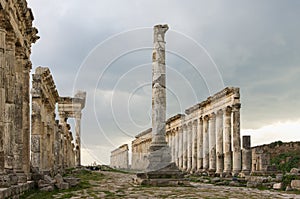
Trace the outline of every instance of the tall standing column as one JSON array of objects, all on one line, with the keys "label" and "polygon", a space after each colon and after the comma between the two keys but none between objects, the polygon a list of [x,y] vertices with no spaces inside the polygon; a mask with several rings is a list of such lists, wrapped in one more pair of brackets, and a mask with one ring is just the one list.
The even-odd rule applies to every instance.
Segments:
[{"label": "tall standing column", "polygon": [[224,109],[223,113],[224,117],[223,121],[224,139],[224,173],[228,175],[229,174],[231,174],[232,167],[232,163],[231,146],[231,109],[232,108],[228,107]]},{"label": "tall standing column", "polygon": [[182,148],[183,156],[183,170],[186,171],[187,169],[187,159],[188,161],[187,156],[187,125],[184,125],[183,128],[183,150]]},{"label": "tall standing column", "polygon": [[170,148],[168,146],[166,142],[165,134],[166,116],[166,77],[165,54],[165,34],[168,29],[168,25],[155,25],[154,28],[154,45],[152,59],[153,63],[152,64],[152,141],[150,147],[149,161],[148,170],[156,170],[166,166],[170,164],[171,160]]},{"label": "tall standing column", "polygon": [[174,160],[178,168],[179,166],[178,156],[179,142],[178,144],[179,135],[178,128],[176,128],[176,130],[174,132],[174,151],[175,149],[174,154]]},{"label": "tall standing column", "polygon": [[75,131],[76,135],[75,142],[76,143],[75,150],[76,150],[75,153],[75,165],[77,166],[81,166],[81,113],[76,113],[75,118]]},{"label": "tall standing column", "polygon": [[[5,73],[4,73],[6,61],[5,63],[5,41],[6,31],[4,27],[5,27],[5,22],[1,22],[0,31],[0,174],[4,172],[5,163],[4,146],[4,121],[5,101],[5,94],[4,79]],[[2,18],[3,16],[4,15],[0,15]]]},{"label": "tall standing column", "polygon": [[197,169],[197,125],[198,121],[196,119],[192,124],[192,172],[195,173]]},{"label": "tall standing column", "polygon": [[223,113],[220,109],[217,113],[216,118],[216,131],[217,135],[216,144],[216,156],[217,160],[216,165],[216,172],[217,174],[221,174],[223,173],[224,165],[223,147]]},{"label": "tall standing column", "polygon": [[216,170],[216,116],[213,112],[209,117],[210,117],[209,122],[209,171],[211,172],[215,172]]},{"label": "tall standing column", "polygon": [[190,122],[187,127],[187,171],[190,172],[192,167],[192,123]]},{"label": "tall standing column", "polygon": [[183,169],[183,127],[179,127],[178,132],[178,147],[179,145],[178,150],[178,167],[181,169]]},{"label": "tall standing column", "polygon": [[243,136],[243,140],[242,159],[242,171],[245,175],[249,175],[251,171],[251,162],[252,158],[251,145],[251,141],[250,136]]},{"label": "tall standing column", "polygon": [[234,175],[238,175],[240,173],[241,169],[241,147],[240,128],[240,109],[241,105],[239,104],[234,104],[233,107],[232,111],[233,113],[233,173]]},{"label": "tall standing column", "polygon": [[23,169],[26,175],[28,176],[30,172],[30,103],[30,75],[30,71],[32,67],[32,65],[30,61],[26,61],[24,65],[23,74],[23,151],[22,149],[23,155]]},{"label": "tall standing column", "polygon": [[175,147],[175,132],[174,128],[171,132],[171,139],[172,143],[171,147],[172,151],[172,162],[176,162]]},{"label": "tall standing column", "polygon": [[208,116],[205,116],[203,122],[203,169],[204,171],[208,171],[209,165],[209,139],[208,124],[208,120],[209,120]]},{"label": "tall standing column", "polygon": [[197,171],[200,172],[203,168],[203,120],[202,116],[199,120],[198,124],[197,133]]}]

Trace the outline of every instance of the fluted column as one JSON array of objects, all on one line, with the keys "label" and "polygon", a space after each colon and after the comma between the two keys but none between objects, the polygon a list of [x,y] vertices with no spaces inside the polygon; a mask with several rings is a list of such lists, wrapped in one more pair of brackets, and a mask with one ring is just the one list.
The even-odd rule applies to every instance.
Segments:
[{"label": "fluted column", "polygon": [[216,170],[216,116],[213,112],[209,117],[210,117],[209,122],[209,171],[211,172],[215,172]]},{"label": "fluted column", "polygon": [[172,131],[172,135],[171,133],[172,137],[172,149],[171,147],[172,151],[172,162],[175,162],[176,164],[176,153],[175,155],[176,151],[175,147],[176,139],[175,134],[176,132],[174,128]]},{"label": "fluted column", "polygon": [[209,167],[209,139],[208,124],[208,120],[209,120],[208,116],[205,116],[203,122],[203,169],[204,171],[208,171]]},{"label": "fluted column", "polygon": [[250,136],[243,136],[243,141],[242,158],[242,171],[245,175],[249,175],[251,171],[251,162],[252,158],[251,145],[251,140]]},{"label": "fluted column", "polygon": [[216,131],[217,135],[216,144],[216,156],[217,160],[216,165],[216,173],[218,174],[222,174],[224,169],[224,163],[223,146],[223,113],[221,110],[217,112],[216,119]]},{"label": "fluted column", "polygon": [[174,160],[178,168],[179,168],[178,152],[179,150],[179,135],[178,128],[176,128],[176,130],[174,132]]},{"label": "fluted column", "polygon": [[197,135],[197,171],[200,172],[203,168],[203,118],[200,118],[198,122]]},{"label": "fluted column", "polygon": [[183,127],[179,127],[178,132],[178,167],[181,169],[183,169]]},{"label": "fluted column", "polygon": [[76,143],[75,148],[75,164],[76,166],[80,166],[81,164],[81,113],[76,113],[75,118],[75,131],[76,135],[75,142]]},{"label": "fluted column", "polygon": [[184,125],[183,128],[183,150],[182,148],[183,154],[183,170],[186,171],[187,169],[187,125]]},{"label": "fluted column", "polygon": [[165,44],[166,46],[165,38],[165,34],[168,29],[168,25],[155,25],[154,28],[154,43],[152,58],[152,140],[150,148],[150,153],[148,157],[149,163],[147,170],[151,171],[160,169],[165,167],[171,163],[171,152],[166,142],[166,127],[165,129],[166,121],[166,76],[165,53]]},{"label": "fluted column", "polygon": [[192,123],[190,122],[187,127],[187,172],[190,172],[192,167]]},{"label": "fluted column", "polygon": [[[4,135],[4,123],[5,117],[4,119],[5,103],[5,86],[4,81],[5,75],[4,70],[5,72],[5,63],[6,65],[5,57],[5,53],[6,49],[5,40],[6,32],[5,28],[5,24],[2,20],[2,22],[0,25],[0,130],[1,134],[0,137],[0,173],[2,173],[4,172],[5,164],[5,158],[4,151],[5,153],[4,146],[5,148],[4,143],[5,138]],[[4,16],[2,15],[0,15],[0,16]]]},{"label": "fluted column", "polygon": [[232,170],[232,166],[231,143],[231,109],[232,108],[228,107],[223,110],[223,118],[224,142],[224,173],[229,174],[230,174]]},{"label": "fluted column", "polygon": [[232,114],[233,112],[233,173],[234,175],[238,175],[240,173],[241,169],[241,146],[240,127],[240,109],[241,105],[240,104],[237,104],[233,105]]},{"label": "fluted column", "polygon": [[192,124],[192,171],[194,174],[197,170],[197,125],[198,121],[196,119]]}]

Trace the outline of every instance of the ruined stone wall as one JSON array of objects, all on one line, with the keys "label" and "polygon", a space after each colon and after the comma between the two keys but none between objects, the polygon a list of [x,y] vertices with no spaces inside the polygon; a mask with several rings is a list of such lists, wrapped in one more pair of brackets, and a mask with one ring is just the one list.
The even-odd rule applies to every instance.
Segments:
[{"label": "ruined stone wall", "polygon": [[[37,29],[32,26],[33,16],[31,11],[27,6],[26,0],[13,0],[9,1],[0,1],[0,174],[0,186],[9,186],[18,182],[26,182],[30,171],[30,146],[29,142],[30,135],[29,112],[29,75],[31,68],[30,56],[31,50],[31,46],[39,38],[37,35]],[[17,175],[17,180],[8,176]]]},{"label": "ruined stone wall", "polygon": [[123,169],[128,169],[129,167],[129,156],[128,151],[129,153],[129,148],[127,144],[125,144],[116,149],[111,152],[110,165],[111,167]]},{"label": "ruined stone wall", "polygon": [[31,95],[32,93],[32,118],[31,147],[31,155],[32,167],[37,171],[42,173],[45,172],[57,172],[57,166],[59,166],[59,163],[55,161],[55,144],[60,141],[61,137],[57,133],[59,129],[58,125],[55,119],[55,112],[56,104],[59,98],[58,91],[57,93],[56,87],[49,69],[46,67],[37,67],[33,75],[32,86]]},{"label": "ruined stone wall", "polygon": [[[169,118],[166,122],[166,140],[171,148],[172,160],[182,170],[188,172],[201,172],[205,171],[211,173],[236,175],[242,172],[249,174],[251,166],[250,137],[244,139],[243,148],[244,157],[242,159],[242,152],[240,130],[240,99],[239,88],[226,88],[210,97],[206,100],[186,110],[184,114],[179,114]],[[151,129],[138,135],[132,143],[132,169],[145,169],[146,163],[152,136]]]},{"label": "ruined stone wall", "polygon": [[280,154],[291,152],[295,152],[300,151],[300,142],[290,142],[286,143],[278,142],[274,142],[274,143],[257,146],[251,148],[252,152],[252,172],[255,173],[263,173],[274,172],[275,167],[271,165],[271,159],[277,156]]},{"label": "ruined stone wall", "polygon": [[131,169],[136,170],[145,170],[148,164],[149,163],[147,158],[149,153],[149,148],[151,143],[152,137],[152,130],[151,128],[147,130],[142,132],[135,137],[136,139],[132,141],[132,154]]},{"label": "ruined stone wall", "polygon": [[[68,118],[73,116],[69,111],[78,111],[75,107],[83,101],[77,102],[77,98],[61,98],[58,93],[50,71],[47,67],[37,67],[34,75],[33,73],[32,90],[32,124],[31,147],[31,158],[33,170],[39,173],[50,173],[54,174],[59,173],[63,173],[66,168],[75,167],[76,164],[75,159],[76,155],[75,150],[75,145],[70,126],[67,122]],[[59,107],[59,120],[56,120],[56,107],[57,103]],[[68,102],[68,107],[72,110],[67,110],[66,106],[66,102]],[[81,113],[82,105],[80,105],[79,109],[80,117]],[[76,123],[77,126],[80,125]]]}]

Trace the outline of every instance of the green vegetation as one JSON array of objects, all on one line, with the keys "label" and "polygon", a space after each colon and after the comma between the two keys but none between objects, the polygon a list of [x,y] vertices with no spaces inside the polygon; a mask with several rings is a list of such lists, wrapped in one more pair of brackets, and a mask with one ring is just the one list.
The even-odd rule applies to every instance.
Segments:
[{"label": "green vegetation", "polygon": [[54,195],[58,195],[59,193],[59,198],[70,198],[75,195],[74,191],[78,191],[90,188],[94,187],[93,186],[89,181],[98,181],[103,179],[104,175],[101,173],[96,172],[92,172],[88,170],[69,170],[67,174],[64,176],[73,176],[81,179],[81,180],[80,184],[75,187],[65,190],[60,190],[56,188],[55,187],[54,191],[48,192],[38,190],[37,188],[26,193],[19,198],[22,199],[41,199],[41,198],[45,199],[49,199],[54,198]]},{"label": "green vegetation", "polygon": [[289,184],[290,186],[291,181],[294,180],[300,179],[299,176],[295,175],[284,175],[282,180],[283,186],[282,190],[283,189],[284,191]]},{"label": "green vegetation", "polygon": [[271,159],[271,164],[277,165],[276,166],[278,170],[283,172],[284,173],[288,172],[293,168],[298,168],[300,164],[300,153],[299,151],[296,151],[292,152],[288,152],[280,154]]}]

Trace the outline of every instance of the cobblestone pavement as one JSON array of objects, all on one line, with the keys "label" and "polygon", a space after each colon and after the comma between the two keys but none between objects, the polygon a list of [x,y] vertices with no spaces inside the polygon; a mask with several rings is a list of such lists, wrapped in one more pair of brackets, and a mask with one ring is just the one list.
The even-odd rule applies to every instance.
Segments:
[{"label": "cobblestone pavement", "polygon": [[[129,174],[125,174],[113,172],[102,172],[105,176],[102,180],[98,181],[90,181],[95,186],[91,188],[74,192],[70,198],[75,199],[80,199],[84,198],[88,199],[97,198],[163,198],[201,198],[226,199],[224,198],[233,199],[266,199],[289,198],[298,198],[300,199],[300,195],[293,194],[289,194],[282,192],[273,191],[267,190],[262,190],[239,187],[215,186],[210,184],[196,183],[191,183],[192,187],[150,187],[140,186],[133,184],[133,179],[136,175]],[[59,194],[54,197],[57,198],[61,198],[62,195]]]}]

